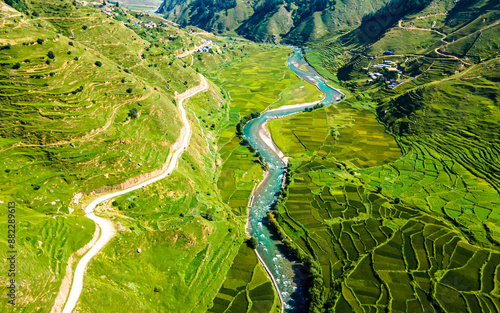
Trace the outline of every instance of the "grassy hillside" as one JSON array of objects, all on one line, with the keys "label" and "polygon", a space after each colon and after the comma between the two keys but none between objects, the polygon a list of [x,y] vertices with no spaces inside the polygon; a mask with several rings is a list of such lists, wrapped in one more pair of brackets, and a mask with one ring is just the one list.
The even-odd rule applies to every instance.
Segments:
[{"label": "grassy hillside", "polygon": [[[1,228],[7,233],[7,201],[16,201],[18,305],[26,311],[49,312],[68,267],[73,270],[96,226],[84,217],[81,209],[98,194],[125,187],[161,168],[180,133],[181,125],[175,95],[199,84],[198,72],[209,78],[209,90],[184,102],[194,134],[174,173],[164,180],[99,205],[96,213],[113,221],[118,234],[89,265],[78,307],[81,312],[135,311],[154,312],[277,312],[278,298],[252,250],[244,242],[248,200],[263,174],[256,154],[240,144],[235,125],[247,115],[283,105],[313,101],[322,97],[316,88],[300,80],[285,65],[290,49],[211,35],[195,27],[177,28],[158,16],[127,11],[112,5],[97,9],[67,0],[9,1],[19,12],[0,1],[0,162]],[[258,40],[307,42],[307,58],[329,82],[345,91],[346,99],[340,104],[270,122],[268,126],[278,146],[290,159],[288,184],[273,213],[279,233],[293,242],[307,258],[312,278],[322,282],[311,296],[319,311],[336,312],[364,311],[419,312],[496,312],[500,306],[496,270],[500,262],[500,232],[497,208],[500,203],[499,97],[498,22],[500,6],[494,0],[462,1],[435,0],[411,3],[366,39],[369,24],[403,2],[370,1],[314,3],[218,2],[219,10],[193,11],[190,2],[165,2],[170,19],[231,35],[240,34]],[[208,52],[189,51],[207,41],[212,40]],[[8,237],[0,239],[2,257],[7,259]],[[0,312],[11,309],[1,302]],[[145,27],[150,20],[159,27]],[[0,269],[7,273],[5,261]]]},{"label": "grassy hillside", "polygon": [[[79,305],[80,310],[91,312],[103,310],[108,311],[129,312],[130,308],[151,312],[175,311],[180,312],[194,311],[203,312],[208,308],[220,287],[244,237],[242,226],[244,221],[235,219],[231,212],[218,196],[213,183],[217,168],[215,158],[208,149],[206,140],[197,124],[194,114],[189,114],[194,130],[190,146],[182,157],[178,170],[167,179],[141,190],[119,197],[113,202],[104,205],[98,210],[117,223],[118,234],[89,268],[84,289]],[[208,105],[213,108],[217,106],[222,97],[214,85],[206,94],[197,95],[184,104],[195,112],[200,112]],[[116,303],[122,303],[127,305],[117,307]],[[218,115],[224,117],[223,111]]]},{"label": "grassy hillside", "polygon": [[[2,178],[2,207],[12,200],[18,204],[17,219],[18,224],[17,250],[25,257],[18,259],[18,304],[29,310],[50,311],[72,254],[72,268],[82,255],[73,253],[91,240],[95,225],[82,216],[82,209],[95,194],[131,184],[126,180],[162,168],[182,126],[174,95],[200,84],[192,59],[178,59],[176,55],[201,43],[201,38],[174,27],[166,26],[149,29],[140,24],[152,18],[110,6],[115,14],[112,18],[99,10],[64,1],[31,1],[22,14],[2,4],[2,29],[0,57],[2,79],[0,116],[1,120]],[[107,203],[100,212],[114,221],[119,234],[90,265],[79,305],[82,310],[105,311],[124,301],[129,304],[123,309],[175,310],[210,306],[231,264],[244,235],[242,222],[231,217],[231,210],[222,202],[213,183],[217,162],[214,141],[228,117],[226,100],[227,94],[221,94],[219,86],[211,85],[211,89],[186,103],[194,132],[191,145],[171,179],[116,200],[116,208]],[[165,256],[172,258],[173,276],[168,276],[164,267]],[[179,258],[180,254],[199,258],[191,264]],[[226,52],[226,57],[238,58],[242,49]],[[134,258],[137,247],[142,247],[144,259]],[[7,229],[6,210],[2,210],[2,229]],[[152,306],[149,297],[156,295],[161,304]],[[179,228],[179,234],[170,236],[172,224]],[[141,276],[127,270],[141,267]],[[1,240],[5,257],[7,238]],[[170,289],[172,280],[182,289]],[[210,107],[210,118],[202,118]],[[119,287],[130,283],[130,290]],[[6,302],[2,302],[2,311],[7,310]],[[186,299],[177,295],[191,293]],[[97,293],[102,301],[94,302]],[[101,278],[103,270],[109,279]],[[120,244],[128,241],[133,247]]]},{"label": "grassy hillside", "polygon": [[[43,17],[31,19],[12,11],[11,16],[4,19],[3,37],[8,48],[1,50],[2,94],[1,116],[2,130],[2,196],[19,204],[17,219],[23,226],[19,231],[18,248],[30,262],[19,263],[19,305],[42,306],[49,310],[64,274],[69,256],[89,241],[95,226],[81,216],[78,210],[72,216],[67,208],[75,209],[72,199],[78,192],[86,192],[98,187],[119,183],[130,177],[158,168],[166,157],[165,150],[178,136],[178,123],[167,128],[158,124],[158,130],[147,126],[143,120],[162,119],[176,114],[175,106],[171,103],[172,96],[154,88],[139,77],[125,73],[109,58],[79,42],[58,34],[57,29]],[[139,117],[133,121],[128,118],[128,112],[134,107],[139,108]],[[37,297],[37,303],[32,303],[32,297]],[[80,14],[88,14],[82,7]],[[142,161],[143,167],[136,165]],[[146,150],[145,145],[153,149]]]}]

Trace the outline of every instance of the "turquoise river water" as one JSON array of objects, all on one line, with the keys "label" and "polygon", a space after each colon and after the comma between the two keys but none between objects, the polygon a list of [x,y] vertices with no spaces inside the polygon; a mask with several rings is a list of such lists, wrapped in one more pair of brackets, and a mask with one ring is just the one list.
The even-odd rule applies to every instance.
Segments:
[{"label": "turquoise river water", "polygon": [[[275,280],[284,303],[286,312],[305,312],[307,277],[301,265],[288,256],[281,243],[270,229],[265,221],[268,212],[282,186],[284,175],[285,164],[275,151],[267,145],[261,136],[263,128],[268,120],[282,117],[301,112],[307,107],[312,107],[315,103],[311,103],[298,107],[287,106],[265,112],[259,117],[249,122],[244,129],[244,135],[262,156],[269,166],[266,177],[255,191],[249,213],[249,222],[246,230],[259,240],[258,252],[261,258],[273,276]],[[327,84],[324,78],[319,75],[303,58],[301,50],[293,47],[293,53],[288,59],[288,67],[297,75],[306,81],[315,85],[324,95],[321,101],[325,106],[340,101],[342,94]],[[308,71],[300,70],[301,65],[305,66]]]}]

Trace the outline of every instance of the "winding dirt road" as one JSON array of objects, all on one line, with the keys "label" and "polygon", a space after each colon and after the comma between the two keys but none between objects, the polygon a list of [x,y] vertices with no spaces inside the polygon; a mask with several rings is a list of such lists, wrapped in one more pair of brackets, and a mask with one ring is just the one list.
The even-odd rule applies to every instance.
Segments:
[{"label": "winding dirt road", "polygon": [[181,143],[179,147],[174,150],[168,167],[162,174],[144,182],[126,189],[101,196],[90,203],[85,210],[86,216],[92,220],[97,224],[101,231],[99,239],[83,257],[79,262],[76,268],[70,293],[64,307],[63,313],[71,313],[75,307],[81,293],[83,284],[83,279],[87,265],[92,258],[109,242],[116,232],[111,221],[99,217],[94,214],[94,210],[97,205],[105,201],[141,188],[163,179],[172,173],[176,166],[179,158],[183,152],[188,146],[192,132],[183,103],[184,100],[208,89],[208,84],[205,78],[200,74],[201,81],[200,85],[178,96],[179,100],[179,108],[181,112],[182,120],[184,125],[180,135]]}]

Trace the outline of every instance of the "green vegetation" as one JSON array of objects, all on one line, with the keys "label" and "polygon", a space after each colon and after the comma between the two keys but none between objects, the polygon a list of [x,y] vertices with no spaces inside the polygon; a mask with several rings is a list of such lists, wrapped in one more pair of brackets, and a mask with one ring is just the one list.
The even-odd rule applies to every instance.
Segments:
[{"label": "green vegetation", "polygon": [[[252,248],[258,245],[256,237],[245,241],[244,227],[250,195],[263,176],[264,159],[242,136],[243,125],[266,110],[284,105],[315,101],[323,97],[314,86],[298,79],[287,67],[288,48],[212,36],[195,27],[179,28],[156,15],[126,11],[115,4],[94,8],[65,0],[12,0],[1,2],[0,77],[0,109],[1,197],[0,227],[6,228],[5,207],[10,200],[17,202],[17,250],[27,262],[18,262],[18,305],[27,311],[50,312],[68,265],[73,269],[83,252],[74,253],[92,238],[96,227],[81,211],[97,194],[131,185],[162,169],[182,127],[175,95],[199,84],[199,72],[209,79],[209,89],[184,102],[194,134],[175,171],[166,179],[99,205],[95,212],[113,222],[118,234],[89,265],[77,310],[84,312],[185,312],[279,312],[279,298]],[[500,307],[498,278],[500,231],[498,210],[500,183],[500,111],[500,62],[498,58],[500,6],[494,1],[412,1],[396,12],[402,1],[266,1],[171,1],[164,4],[177,10],[165,13],[182,25],[190,23],[233,36],[238,33],[257,40],[306,43],[308,59],[329,82],[347,93],[344,102],[327,108],[319,105],[308,111],[267,123],[273,138],[285,155],[290,157],[284,189],[268,218],[287,250],[302,262],[309,276],[309,307],[311,312],[419,312],[494,312]],[[202,38],[215,42],[209,51],[179,55],[203,43]],[[367,37],[367,27],[379,22],[376,34]],[[6,238],[2,238],[0,251],[8,251]],[[383,24],[379,18],[388,12],[392,14]],[[128,0],[126,5],[139,6],[135,0]],[[151,20],[157,27],[144,27]],[[143,2],[146,7],[159,2]],[[8,310],[4,301],[0,311]]]},{"label": "green vegetation", "polygon": [[233,36],[239,35],[260,42],[278,42],[285,41],[289,43],[302,43],[309,40],[315,40],[343,28],[348,28],[358,24],[362,17],[383,7],[390,0],[352,0],[347,2],[331,0],[293,1],[289,0],[279,1],[270,0],[262,1],[232,1],[192,0],[188,1],[172,0],[164,0],[158,10],[168,18],[178,23],[182,26],[194,25],[211,32]]},{"label": "green vegetation", "polygon": [[[369,45],[355,39],[359,32],[339,33],[338,37],[312,43],[307,58],[332,84],[345,90],[347,96],[343,104],[272,121],[268,125],[275,141],[285,155],[291,156],[289,183],[271,217],[281,237],[293,243],[291,250],[307,264],[307,255],[319,264],[322,283],[319,291],[310,291],[312,303],[321,302],[320,309],[330,312],[375,311],[386,309],[392,312],[440,311],[445,312],[486,311],[500,303],[490,271],[499,265],[499,220],[495,208],[499,202],[499,112],[496,103],[500,88],[495,35],[499,6],[487,1],[463,1],[445,16],[414,12],[402,19],[401,24],[395,22]],[[398,81],[392,88],[382,79],[368,81],[368,74],[377,72]],[[438,6],[433,3],[421,12],[434,14],[451,8],[446,5]],[[381,62],[397,69],[396,73],[371,67]],[[317,280],[317,273],[309,272],[311,280]],[[394,54],[384,55],[390,49]]]},{"label": "green vegetation", "polygon": [[[171,26],[164,26],[153,30],[132,26],[137,19],[119,8],[119,17],[131,21],[128,28],[89,6],[60,0],[54,1],[30,1],[26,12],[38,12],[31,18],[8,9],[0,3],[3,11],[1,45],[11,48],[0,50],[0,72],[3,82],[0,92],[3,96],[0,107],[2,170],[2,206],[13,199],[18,205],[17,219],[19,224],[17,249],[29,263],[19,262],[20,284],[17,304],[28,310],[50,312],[72,254],[73,269],[81,255],[73,254],[91,240],[95,225],[82,215],[82,210],[96,194],[131,185],[131,178],[163,168],[173,143],[179,136],[181,122],[174,98],[174,91],[181,92],[200,83],[197,72],[174,54],[178,50],[198,42],[200,38]],[[112,209],[107,203],[97,208],[98,214],[108,217],[114,222],[118,235],[89,266],[78,308],[88,311],[114,311],[117,303],[130,303],[121,309],[169,311],[209,306],[222,283],[243,238],[243,221],[234,218],[230,210],[220,199],[214,184],[216,167],[215,143],[227,118],[227,100],[218,87],[211,84],[210,90],[185,103],[194,129],[190,147],[169,179],[147,189],[114,200]],[[198,123],[195,117],[206,115],[205,109],[213,113]],[[236,45],[231,54],[237,57],[242,51]],[[181,40],[163,41],[169,34]],[[208,147],[207,128],[211,133],[212,142]],[[5,252],[7,242],[4,237],[0,242]],[[6,311],[6,302],[1,302],[0,311]],[[173,281],[185,282],[172,288]],[[167,261],[172,267],[171,272],[166,267]]]},{"label": "green vegetation", "polygon": [[248,242],[248,246],[252,249],[256,249],[258,245],[258,239],[254,237],[251,237]]},{"label": "green vegetation", "polygon": [[[229,104],[229,119],[225,122],[224,131],[217,143],[222,165],[217,184],[224,202],[229,204],[235,214],[245,217],[251,193],[262,177],[262,159],[250,149],[240,144],[241,128],[247,119],[243,118],[240,125],[240,118],[261,112],[267,109],[274,108],[282,105],[306,102],[320,96],[319,92],[314,86],[302,81],[291,71],[286,66],[285,60],[290,51],[289,49],[271,49],[267,46],[265,51],[249,55],[230,64],[224,64],[220,70],[207,72],[206,75],[213,75],[212,79],[221,86],[231,100]],[[211,64],[212,56],[205,56],[200,64]],[[257,49],[256,45],[246,45],[252,49]]]},{"label": "green vegetation", "polygon": [[138,109],[135,107],[133,108],[129,111],[128,116],[132,119],[136,119],[138,116]]},{"label": "green vegetation", "polygon": [[279,298],[267,276],[266,272],[259,262],[255,253],[247,244],[242,244],[231,268],[227,274],[226,278],[213,303],[213,305],[208,312],[270,312],[281,312]]},{"label": "green vegetation", "polygon": [[385,133],[385,127],[374,119],[374,115],[366,110],[354,109],[342,103],[336,106],[331,106],[309,113],[302,113],[281,119],[269,121],[268,126],[274,140],[283,153],[296,159],[316,157],[322,162],[327,161],[339,161],[342,167],[364,168],[377,166],[395,161],[401,156],[401,151],[393,137]]}]

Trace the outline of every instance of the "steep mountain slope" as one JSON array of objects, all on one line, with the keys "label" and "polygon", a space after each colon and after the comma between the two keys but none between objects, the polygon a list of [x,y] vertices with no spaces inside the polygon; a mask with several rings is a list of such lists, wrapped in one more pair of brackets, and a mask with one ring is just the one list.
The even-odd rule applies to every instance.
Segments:
[{"label": "steep mountain slope", "polygon": [[165,0],[158,11],[168,18],[184,25],[195,25],[207,30],[223,34],[236,34],[258,41],[282,42],[280,41],[301,42],[318,38],[326,34],[346,28],[358,26],[363,16],[376,11],[389,2],[389,0],[371,0],[367,1],[355,0],[344,1],[324,0],[296,1],[287,0],[283,1],[270,0],[250,1],[235,0],[229,1],[191,0]]}]

